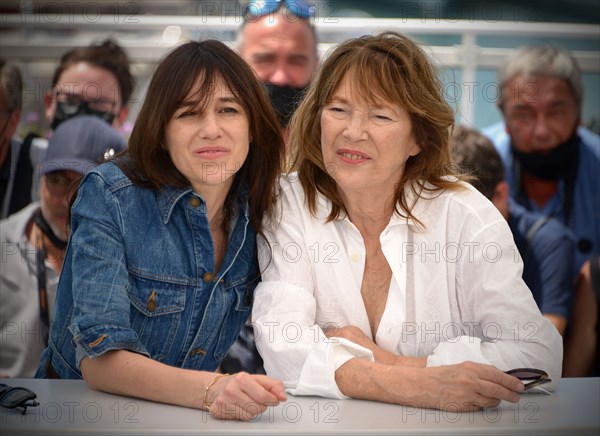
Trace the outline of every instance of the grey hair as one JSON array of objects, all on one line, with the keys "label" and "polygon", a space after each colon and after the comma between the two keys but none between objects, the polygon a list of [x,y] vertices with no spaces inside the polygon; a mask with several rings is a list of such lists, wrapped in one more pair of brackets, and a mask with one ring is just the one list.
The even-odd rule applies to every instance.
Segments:
[{"label": "grey hair", "polygon": [[523,47],[516,51],[498,71],[497,79],[500,89],[500,98],[499,105],[502,106],[504,97],[504,89],[509,83],[513,79],[517,76],[522,75],[528,78],[539,75],[552,77],[566,80],[572,90],[573,96],[578,106],[581,106],[583,98],[583,86],[580,68],[573,56],[566,50],[550,45],[534,45]]},{"label": "grey hair", "polygon": [[0,59],[0,84],[2,87],[2,98],[8,112],[12,112],[17,109],[20,110],[22,107],[22,96],[23,84],[21,72],[15,65],[7,65],[4,59]]}]

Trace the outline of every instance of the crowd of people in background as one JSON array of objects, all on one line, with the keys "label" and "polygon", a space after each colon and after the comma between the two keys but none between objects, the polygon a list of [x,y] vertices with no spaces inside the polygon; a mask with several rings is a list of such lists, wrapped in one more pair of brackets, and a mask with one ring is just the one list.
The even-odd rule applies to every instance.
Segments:
[{"label": "crowd of people in background", "polygon": [[[0,377],[84,378],[93,389],[207,410],[216,418],[248,420],[286,399],[286,394],[362,399],[443,409],[452,404],[470,410],[518,401],[524,384],[503,372],[526,366],[548,372],[553,390],[561,376],[600,376],[600,137],[582,125],[583,84],[579,65],[567,50],[543,44],[518,48],[498,71],[500,122],[481,131],[454,123],[454,112],[444,99],[436,66],[414,41],[394,31],[354,38],[338,44],[324,60],[319,59],[317,33],[305,3],[267,2],[268,8],[247,8],[233,50],[217,40],[187,42],[170,51],[157,65],[129,139],[117,131],[127,120],[135,81],[127,53],[113,39],[71,49],[61,57],[43,104],[50,128],[43,137],[16,135],[22,116],[23,81],[18,67],[0,58],[0,240],[3,246],[0,279]],[[437,262],[418,252],[428,246],[491,242],[512,255],[490,263],[480,251],[454,262]],[[405,335],[408,324],[429,331],[442,324],[462,326],[445,338],[421,341],[420,333]],[[465,329],[472,323],[501,325],[499,337],[489,339],[481,328]],[[282,328],[292,323],[300,328],[300,340],[288,341]],[[515,322],[520,339],[528,336],[527,323],[535,324],[535,341],[513,341]],[[292,263],[282,247],[292,244],[300,250]]]}]

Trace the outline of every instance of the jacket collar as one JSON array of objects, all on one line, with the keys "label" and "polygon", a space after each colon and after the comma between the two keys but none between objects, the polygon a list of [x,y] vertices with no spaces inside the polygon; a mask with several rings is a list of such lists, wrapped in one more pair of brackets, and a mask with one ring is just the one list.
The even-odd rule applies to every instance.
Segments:
[{"label": "jacket collar", "polygon": [[[171,216],[176,203],[190,194],[200,200],[200,208],[204,213],[206,210],[206,206],[204,198],[193,191],[191,187],[177,188],[170,186],[164,186],[155,192],[159,209],[164,224],[167,224]],[[238,207],[243,211],[243,215],[248,217],[248,188],[244,185],[240,190],[237,201]],[[234,184],[231,189],[236,189]],[[239,209],[234,208],[236,213]]]},{"label": "jacket collar", "polygon": [[156,191],[156,196],[159,209],[164,224],[167,224],[172,214],[175,204],[189,193],[191,193],[200,199],[202,207],[205,207],[203,198],[193,192],[191,187],[181,188],[177,188],[169,186],[163,186],[162,188]]}]

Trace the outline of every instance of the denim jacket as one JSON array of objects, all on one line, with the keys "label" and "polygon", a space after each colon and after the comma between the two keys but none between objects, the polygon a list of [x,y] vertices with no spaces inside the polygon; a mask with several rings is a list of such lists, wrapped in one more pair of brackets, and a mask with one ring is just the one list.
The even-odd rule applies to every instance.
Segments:
[{"label": "denim jacket", "polygon": [[246,196],[238,202],[237,212],[231,222],[228,243],[220,271],[215,275],[213,239],[210,232],[205,201],[190,189],[165,188],[157,190],[138,187],[112,162],[93,169],[84,179],[73,206],[71,237],[60,278],[48,345],[43,354],[36,378],[45,377],[48,362],[60,378],[81,378],[80,363],[84,357],[97,357],[111,350],[127,349],[175,367],[202,370],[215,370],[239,334],[250,313],[253,295],[259,276],[256,255],[256,233],[249,223]]}]

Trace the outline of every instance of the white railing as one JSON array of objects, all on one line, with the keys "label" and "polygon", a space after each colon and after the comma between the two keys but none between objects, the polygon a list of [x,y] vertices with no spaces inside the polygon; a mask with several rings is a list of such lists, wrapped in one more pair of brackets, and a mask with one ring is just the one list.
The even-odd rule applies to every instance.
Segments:
[{"label": "white railing", "polygon": [[[232,44],[241,21],[240,16],[167,16],[121,15],[62,15],[16,14],[0,16],[0,56],[10,60],[17,60],[26,65],[42,61],[56,61],[65,51],[76,45],[82,45],[106,36],[114,36],[127,51],[134,63],[141,65],[152,65],[167,51],[181,39],[215,37]],[[462,83],[473,83],[477,68],[497,69],[516,47],[493,48],[478,46],[477,36],[544,38],[598,42],[600,38],[600,25],[587,25],[507,21],[467,21],[447,20],[349,18],[322,16],[314,20],[319,39],[319,51],[324,57],[331,46],[348,37],[385,30],[395,30],[418,37],[422,35],[439,35],[460,36],[461,44],[432,46],[427,47],[441,65],[462,69]],[[600,74],[600,51],[596,49],[572,51],[584,72]],[[460,110],[466,123],[473,119],[474,110],[473,101],[466,98],[461,100]]]}]

